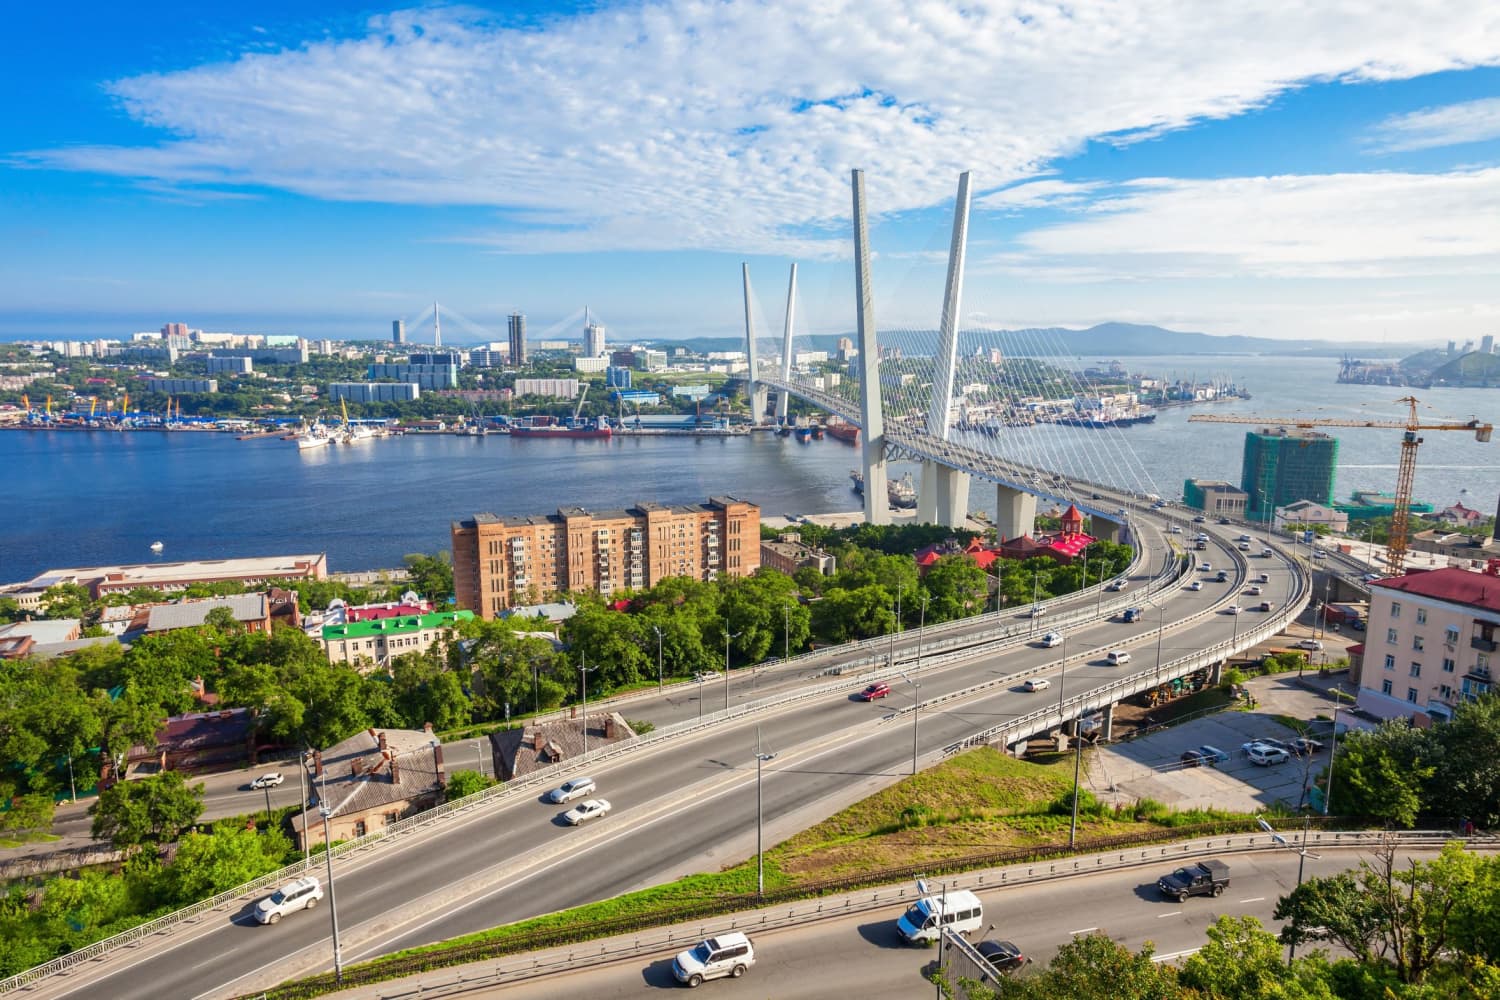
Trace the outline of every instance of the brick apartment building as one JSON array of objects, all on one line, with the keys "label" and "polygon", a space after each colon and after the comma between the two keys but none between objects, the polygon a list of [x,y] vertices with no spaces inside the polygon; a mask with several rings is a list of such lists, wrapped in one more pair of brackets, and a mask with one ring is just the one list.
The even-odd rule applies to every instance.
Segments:
[{"label": "brick apartment building", "polygon": [[1408,718],[1421,725],[1450,718],[1454,706],[1492,690],[1500,638],[1500,560],[1491,560],[1483,573],[1455,568],[1408,572],[1405,576],[1372,582],[1368,625],[1359,665],[1359,708],[1381,719]]},{"label": "brick apartment building", "polygon": [[555,514],[523,516],[480,514],[451,525],[456,602],[490,620],[514,604],[535,603],[558,591],[594,591],[604,595],[654,586],[666,577],[681,576],[701,580],[752,575],[760,565],[760,510],[756,505],[731,497],[715,497],[702,504],[675,505],[641,502],[628,509],[591,512],[580,507],[560,508]]}]

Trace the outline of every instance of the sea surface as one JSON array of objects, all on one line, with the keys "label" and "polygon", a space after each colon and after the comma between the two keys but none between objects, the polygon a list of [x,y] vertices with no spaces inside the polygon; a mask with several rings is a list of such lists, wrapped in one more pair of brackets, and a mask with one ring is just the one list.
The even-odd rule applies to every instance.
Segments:
[{"label": "sea surface", "polygon": [[[398,566],[404,554],[448,549],[450,522],[481,512],[504,514],[546,513],[566,504],[607,511],[645,500],[682,504],[728,494],[758,503],[766,515],[823,513],[857,509],[848,474],[858,465],[858,450],[831,438],[806,444],[764,433],[732,438],[657,437],[603,441],[536,441],[506,437],[408,436],[303,452],[275,437],[239,442],[230,434],[131,432],[0,432],[0,582],[21,581],[51,567],[325,552],[335,572]],[[1253,356],[1191,358],[1131,358],[1130,369],[1153,376],[1230,379],[1250,389],[1253,399],[1161,410],[1155,423],[1104,431],[1052,426],[1014,430],[983,445],[1077,476],[1175,499],[1189,476],[1239,482],[1244,434],[1254,426],[1186,423],[1189,414],[1246,414],[1401,420],[1405,417],[1401,388],[1338,385],[1336,360]],[[1467,432],[1427,432],[1420,452],[1415,497],[1443,507],[1458,501],[1489,514],[1500,496],[1500,441],[1481,445]],[[1337,495],[1342,499],[1356,489],[1393,490],[1401,431],[1385,429],[1341,429]],[[1418,389],[1424,420],[1500,419],[1500,389]],[[977,482],[970,493],[972,509],[994,509],[993,492]],[[165,551],[154,557],[148,547],[160,539]]]}]

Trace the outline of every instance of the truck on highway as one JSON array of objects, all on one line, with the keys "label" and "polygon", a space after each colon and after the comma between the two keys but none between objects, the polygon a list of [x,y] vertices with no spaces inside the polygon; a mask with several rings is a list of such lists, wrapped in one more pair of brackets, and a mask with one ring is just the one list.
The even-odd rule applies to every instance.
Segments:
[{"label": "truck on highway", "polygon": [[1170,874],[1159,879],[1157,885],[1163,895],[1181,902],[1194,895],[1209,895],[1217,897],[1230,885],[1229,866],[1216,860],[1205,860],[1192,865],[1181,867]]}]

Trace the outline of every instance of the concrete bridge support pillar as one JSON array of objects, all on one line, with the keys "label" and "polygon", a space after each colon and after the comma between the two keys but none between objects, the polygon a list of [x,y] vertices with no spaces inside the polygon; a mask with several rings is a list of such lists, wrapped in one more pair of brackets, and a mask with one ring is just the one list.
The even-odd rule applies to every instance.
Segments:
[{"label": "concrete bridge support pillar", "polygon": [[1090,533],[1096,538],[1100,540],[1118,543],[1122,542],[1125,536],[1125,530],[1124,526],[1116,522],[1099,518],[1093,518],[1091,524]]},{"label": "concrete bridge support pillar", "polygon": [[1003,485],[996,485],[996,508],[994,522],[997,532],[1001,539],[1008,539],[1024,535],[1030,535],[1034,530],[1036,514],[1036,496],[1030,493]]},{"label": "concrete bridge support pillar", "polygon": [[940,524],[952,528],[963,528],[967,522],[970,477],[967,473],[933,462],[923,462],[922,467],[921,487],[918,500],[918,523]]},{"label": "concrete bridge support pillar", "polygon": [[1208,679],[1208,686],[1216,686],[1222,683],[1223,672],[1225,661],[1217,661],[1209,668]]},{"label": "concrete bridge support pillar", "polygon": [[1117,703],[1110,703],[1101,710],[1102,716],[1102,739],[1106,741],[1112,740],[1113,736],[1113,714]]}]

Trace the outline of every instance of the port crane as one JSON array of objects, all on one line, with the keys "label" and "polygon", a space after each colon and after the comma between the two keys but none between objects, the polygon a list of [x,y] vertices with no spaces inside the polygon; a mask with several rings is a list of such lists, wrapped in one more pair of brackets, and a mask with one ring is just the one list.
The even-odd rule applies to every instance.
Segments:
[{"label": "port crane", "polygon": [[1392,420],[1349,418],[1238,416],[1230,415],[1197,414],[1189,417],[1189,422],[1251,424],[1294,427],[1304,429],[1324,427],[1379,428],[1399,429],[1403,431],[1390,537],[1387,549],[1387,564],[1391,575],[1401,575],[1408,544],[1410,509],[1418,446],[1424,441],[1418,434],[1423,431],[1470,431],[1480,443],[1491,441],[1492,424],[1473,419],[1463,422],[1421,423],[1417,410],[1419,402],[1415,397],[1407,396],[1397,401],[1409,405],[1407,420]]}]

